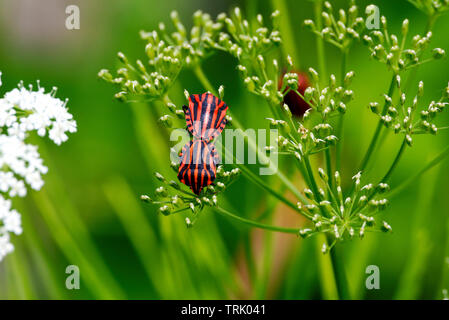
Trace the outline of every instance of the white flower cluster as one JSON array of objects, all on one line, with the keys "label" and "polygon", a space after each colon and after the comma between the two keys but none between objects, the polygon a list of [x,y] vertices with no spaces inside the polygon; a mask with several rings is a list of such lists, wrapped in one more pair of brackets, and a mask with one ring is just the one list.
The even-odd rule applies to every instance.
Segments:
[{"label": "white flower cluster", "polygon": [[66,106],[67,100],[63,101],[54,97],[55,89],[46,94],[44,88],[38,87],[38,91],[32,91],[32,87],[28,90],[22,86],[24,85],[19,83],[19,87],[5,94],[4,98],[0,100],[0,127],[6,127],[9,135],[14,135],[18,137],[22,140],[26,137],[26,132],[36,130],[38,135],[43,137],[49,129],[49,138],[59,145],[68,139],[66,132],[76,132],[76,123],[73,119],[73,116],[67,110]]},{"label": "white flower cluster", "polygon": [[7,200],[0,195],[0,261],[9,253],[13,251],[14,247],[10,241],[10,233],[13,233],[19,236],[22,232],[21,221],[21,217],[19,213],[15,210],[11,208],[11,200]]},{"label": "white flower cluster", "polygon": [[[11,208],[11,201],[5,197],[24,197],[27,192],[26,184],[35,190],[40,190],[44,183],[41,175],[47,173],[48,169],[43,164],[36,146],[24,143],[30,131],[36,131],[39,136],[45,136],[47,132],[50,139],[59,145],[68,139],[67,132],[76,132],[76,122],[66,108],[66,101],[55,98],[56,89],[47,93],[39,85],[35,92],[32,87],[26,90],[21,82],[18,87],[6,93],[0,100],[0,261],[15,248],[10,241],[10,233],[20,235],[22,231],[20,214],[15,210]],[[0,86],[2,84],[0,71]]]}]

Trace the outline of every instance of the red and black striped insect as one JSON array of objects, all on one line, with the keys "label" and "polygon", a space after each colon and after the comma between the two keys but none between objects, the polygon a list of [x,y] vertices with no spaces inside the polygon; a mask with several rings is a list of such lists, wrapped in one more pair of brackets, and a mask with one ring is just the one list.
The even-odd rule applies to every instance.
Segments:
[{"label": "red and black striped insect", "polygon": [[196,139],[188,142],[183,148],[180,155],[181,159],[178,174],[178,179],[183,183],[190,187],[193,192],[198,196],[203,188],[213,183],[216,176],[216,162],[218,159],[218,155],[213,144],[209,144],[205,141],[200,139]]},{"label": "red and black striped insect", "polygon": [[183,106],[188,130],[193,135],[194,139],[202,139],[208,142],[212,140],[219,135],[220,135],[225,126],[227,121],[225,117],[228,106],[221,100],[210,93],[205,93],[201,94],[192,94],[189,98],[189,106]]},{"label": "red and black striped insect", "polygon": [[194,139],[184,146],[180,155],[181,161],[178,173],[178,179],[183,183],[190,187],[195,194],[198,196],[203,188],[213,183],[216,176],[216,165],[218,158],[214,145],[211,141],[216,137],[221,134],[227,122],[226,117],[226,113],[228,106],[222,101],[210,93],[189,95],[189,106],[183,106],[187,127]]}]

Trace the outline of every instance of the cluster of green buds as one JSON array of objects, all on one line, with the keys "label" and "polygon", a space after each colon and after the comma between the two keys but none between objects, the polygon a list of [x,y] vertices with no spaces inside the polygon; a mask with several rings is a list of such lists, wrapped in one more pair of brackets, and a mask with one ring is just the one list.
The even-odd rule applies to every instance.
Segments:
[{"label": "cluster of green buds", "polygon": [[401,33],[401,40],[397,35],[388,33],[387,20],[383,15],[381,18],[381,26],[380,30],[375,30],[364,36],[363,41],[368,47],[371,52],[372,57],[381,62],[386,64],[390,69],[397,73],[401,71],[406,70],[432,60],[441,58],[445,55],[445,51],[440,48],[434,48],[432,51],[432,57],[424,60],[422,56],[428,47],[432,36],[432,32],[428,32],[423,36],[419,35],[415,35],[412,39],[410,47],[406,48],[407,37],[409,29],[409,20],[405,19],[402,24]]},{"label": "cluster of green buds", "polygon": [[323,188],[318,188],[314,191],[305,188],[304,193],[309,202],[306,204],[298,203],[298,208],[304,215],[312,217],[313,226],[301,229],[298,234],[303,237],[308,237],[318,233],[322,233],[327,234],[332,237],[333,241],[329,246],[323,246],[323,253],[327,252],[336,242],[351,239],[355,236],[364,237],[365,233],[369,231],[382,231],[387,232],[392,231],[391,225],[384,221],[377,221],[376,214],[387,207],[389,201],[382,197],[377,197],[389,191],[389,186],[385,183],[361,185],[361,171],[352,177],[354,191],[350,197],[344,197],[341,186],[340,175],[338,171],[334,172],[333,176],[329,177],[321,167],[318,171]]},{"label": "cluster of green buds", "polygon": [[[239,168],[234,168],[227,172],[222,165],[218,165],[216,172],[216,178],[214,183],[202,189],[200,195],[196,195],[189,190],[183,185],[174,180],[168,180],[161,173],[155,172],[155,178],[163,184],[156,188],[153,197],[146,195],[141,196],[141,201],[159,206],[158,212],[166,216],[183,212],[187,213],[185,219],[187,227],[192,227],[198,218],[198,215],[204,208],[218,206],[217,195],[235,182],[240,173]],[[170,165],[176,173],[178,172],[179,164],[173,163]]]},{"label": "cluster of green buds", "polygon": [[220,32],[217,43],[215,43],[215,48],[221,50],[228,52],[239,60],[244,59],[252,59],[257,56],[265,54],[275,46],[279,45],[281,41],[280,34],[278,27],[279,11],[273,12],[271,16],[272,20],[272,29],[265,27],[262,15],[257,15],[257,25],[253,27],[249,24],[248,20],[243,17],[240,8],[236,7],[232,15],[228,16],[224,13],[220,14],[216,19],[225,25],[227,32]]},{"label": "cluster of green buds", "polygon": [[280,33],[278,29],[279,11],[273,12],[271,16],[272,20],[272,25],[271,29],[265,26],[262,15],[257,15],[255,26],[251,26],[249,22],[243,17],[240,9],[236,7],[233,13],[229,18],[226,14],[219,15],[218,20],[225,24],[227,32],[221,32],[215,45],[215,48],[226,52],[238,59],[239,64],[237,68],[241,74],[245,85],[248,90],[253,93],[261,96],[267,100],[273,105],[279,105],[283,97],[278,91],[278,84],[279,64],[276,59],[269,63],[266,60],[266,53],[281,43]]},{"label": "cluster of green buds", "polygon": [[[410,101],[401,89],[401,79],[399,75],[396,76],[396,85],[399,90],[399,100],[396,104],[391,96],[384,94],[384,108],[381,110],[378,102],[373,102],[368,105],[372,112],[379,116],[383,124],[388,128],[392,128],[395,133],[404,134],[408,145],[411,146],[413,141],[412,135],[417,134],[437,134],[438,128],[434,122],[438,113],[444,110],[449,103],[443,101],[448,98],[449,86],[439,101],[431,101],[429,105],[424,108],[420,108],[419,104],[424,92],[424,83],[420,80],[416,96]],[[420,111],[419,115],[415,114]]]},{"label": "cluster of green buds", "polygon": [[[284,85],[280,90],[287,92],[292,90],[307,102],[310,107],[304,114],[302,123],[293,118],[288,106],[284,104],[283,109],[283,113],[279,115],[279,119],[268,118],[271,129],[278,129],[279,135],[277,140],[278,144],[277,150],[281,153],[285,152],[293,155],[301,161],[303,157],[320,152],[331,146],[336,144],[338,139],[333,133],[333,128],[330,122],[332,118],[345,113],[348,103],[353,99],[353,91],[349,89],[351,83],[354,76],[353,70],[347,73],[342,84],[338,86],[335,75],[331,75],[327,86],[321,89],[319,74],[311,67],[309,71],[312,81],[312,85],[307,88],[302,96],[295,86],[297,83],[297,73],[286,73],[284,76]],[[275,149],[272,146],[267,148]]]},{"label": "cluster of green buds", "polygon": [[425,13],[429,16],[434,16],[449,10],[449,0],[407,0],[411,3],[417,8],[424,12]]},{"label": "cluster of green buds", "polygon": [[163,98],[178,76],[184,65],[189,66],[196,64],[210,53],[214,42],[222,28],[222,23],[214,22],[209,15],[198,11],[193,15],[193,26],[189,33],[179,19],[178,15],[175,10],[171,15],[175,31],[169,34],[166,29],[165,25],[161,23],[158,31],[147,32],[141,31],[140,36],[147,43],[145,47],[146,61],[137,60],[133,65],[122,52],[118,52],[118,57],[123,66],[116,71],[116,75],[114,77],[109,70],[103,69],[98,74],[101,79],[118,86],[119,90],[114,96],[123,102],[136,97],[144,97],[149,101]]},{"label": "cluster of green buds", "polygon": [[349,87],[355,74],[352,70],[345,75],[344,82],[338,85],[335,75],[331,74],[329,78],[328,85],[323,88],[320,87],[320,78],[318,72],[311,68],[308,69],[312,80],[312,85],[305,90],[303,98],[308,102],[311,108],[307,110],[304,116],[304,120],[307,120],[312,117],[314,113],[320,114],[321,119],[325,121],[333,117],[346,112],[347,105],[353,98],[353,91]]},{"label": "cluster of green buds", "polygon": [[286,104],[283,108],[288,117],[288,121],[280,119],[267,118],[270,123],[270,128],[278,130],[278,136],[276,140],[278,146],[267,146],[265,151],[270,152],[277,151],[279,154],[294,155],[300,163],[304,157],[313,154],[320,152],[336,144],[337,140],[336,136],[332,134],[333,130],[332,126],[328,123],[323,122],[316,125],[309,129],[304,126],[304,124],[292,118],[291,112]]},{"label": "cluster of green buds", "polygon": [[342,9],[338,10],[338,13],[335,13],[330,2],[326,1],[324,4],[324,10],[321,15],[322,24],[310,19],[304,21],[304,25],[314,33],[328,42],[342,50],[346,50],[351,45],[354,40],[359,40],[365,28],[365,22],[363,17],[358,16],[358,8],[354,1],[352,1],[348,10],[346,11]]}]

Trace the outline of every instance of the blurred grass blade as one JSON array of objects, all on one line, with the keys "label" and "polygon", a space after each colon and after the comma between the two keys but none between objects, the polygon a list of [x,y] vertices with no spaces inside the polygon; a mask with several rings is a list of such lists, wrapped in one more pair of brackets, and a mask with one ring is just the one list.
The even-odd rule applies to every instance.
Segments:
[{"label": "blurred grass blade", "polygon": [[[82,274],[82,278],[96,298],[101,299],[121,299],[125,297],[124,293],[121,291],[107,267],[98,257],[96,251],[93,251],[91,246],[85,246],[79,242],[83,242],[85,245],[86,239],[80,241],[81,234],[77,234],[76,240],[68,230],[78,230],[80,229],[66,226],[61,219],[59,214],[51,202],[45,190],[42,190],[38,193],[32,193],[32,196],[54,239],[59,246],[61,250],[70,262],[79,267]],[[61,215],[67,214],[67,212],[62,211]]]},{"label": "blurred grass blade", "polygon": [[422,230],[418,232],[414,231],[414,239],[412,242],[413,250],[411,251],[411,255],[407,260],[398,286],[398,290],[394,298],[398,300],[412,300],[419,299],[419,295],[421,287],[425,278],[424,273],[426,269],[427,258],[431,247],[429,237],[425,231]]},{"label": "blurred grass blade", "polygon": [[103,186],[106,196],[117,215],[131,241],[145,269],[147,275],[150,281],[154,286],[160,296],[164,296],[164,292],[169,291],[173,292],[177,287],[170,287],[170,282],[164,283],[165,278],[160,276],[166,266],[154,262],[161,260],[159,254],[157,239],[135,195],[127,183],[119,177],[115,177]]},{"label": "blurred grass blade", "polygon": [[[36,227],[31,218],[30,215],[26,213],[22,215],[22,223],[24,230],[23,236],[27,247],[33,259],[35,268],[38,273],[42,283],[46,290],[48,297],[52,299],[60,299],[64,298],[63,289],[63,277],[60,277],[61,281],[58,281],[56,275],[56,271],[53,260],[51,259],[47,250],[44,250],[42,240],[38,236],[36,232]],[[38,299],[45,296],[39,292]],[[19,209],[20,212],[26,212],[25,210]]]},{"label": "blurred grass blade", "polygon": [[435,193],[436,180],[439,169],[429,174],[422,177],[419,189],[417,203],[414,212],[412,227],[411,232],[410,247],[414,249],[410,251],[395,296],[396,299],[418,299],[423,277],[431,246],[430,237],[426,229],[427,213],[432,210],[432,206]]},{"label": "blurred grass blade", "polygon": [[[36,299],[36,294],[32,284],[32,277],[29,266],[29,262],[24,253],[21,242],[22,240],[14,242],[15,248],[13,253],[7,257],[9,265],[9,272],[12,277],[16,295],[15,294],[14,299]],[[11,295],[7,294],[10,296],[7,298],[11,299]]]},{"label": "blurred grass blade", "polygon": [[327,300],[339,300],[338,290],[335,277],[334,269],[332,263],[331,258],[329,253],[324,254],[321,252],[322,246],[325,242],[327,245],[327,241],[325,235],[319,234],[312,240],[316,242],[316,248],[315,252],[319,265],[319,271],[320,281],[322,292],[323,298]]}]

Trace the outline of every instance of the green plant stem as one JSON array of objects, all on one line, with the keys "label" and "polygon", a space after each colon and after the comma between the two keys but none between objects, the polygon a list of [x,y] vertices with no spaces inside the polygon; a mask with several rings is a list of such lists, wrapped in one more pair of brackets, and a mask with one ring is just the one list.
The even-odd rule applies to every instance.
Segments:
[{"label": "green plant stem", "polygon": [[[319,68],[319,72],[322,76],[327,74],[326,69],[326,64],[323,38],[317,35],[316,40],[316,44],[318,59]],[[315,22],[318,30],[322,30],[322,15],[321,17],[322,9],[322,5],[323,1],[321,0],[318,0],[314,1],[314,6]]]},{"label": "green plant stem", "polygon": [[387,182],[391,176],[391,175],[398,164],[407,146],[406,140],[405,137],[398,152],[392,164],[387,172],[381,181],[382,182]]},{"label": "green plant stem", "polygon": [[[332,263],[334,272],[335,273],[334,278],[336,279],[337,287],[338,292],[340,299],[351,299],[348,283],[345,265],[341,253],[339,255],[337,252],[337,248],[335,247],[330,250],[329,254],[331,258]],[[329,244],[329,238],[328,241]]]},{"label": "green plant stem", "polygon": [[[304,163],[307,171],[308,176],[308,180],[306,179],[308,181],[310,182],[309,186],[315,196],[315,199],[319,202],[322,200],[316,180],[314,176],[312,168],[308,156],[306,156],[302,159],[304,159]],[[324,207],[320,206],[319,207],[319,208],[323,216],[325,216],[329,217],[330,215]]]},{"label": "green plant stem", "polygon": [[271,0],[272,6],[274,10],[278,10],[283,15],[279,22],[279,28],[282,35],[282,44],[283,52],[285,56],[290,55],[292,56],[296,70],[300,68],[299,57],[297,52],[297,48],[295,44],[295,40],[292,31],[293,30],[289,15],[289,11],[287,7],[287,4],[285,0]]},{"label": "green plant stem", "polygon": [[[364,171],[364,170],[368,164],[374,150],[376,146],[377,141],[383,125],[381,119],[379,119],[375,132],[372,138],[369,146],[360,166],[360,171]],[[394,92],[395,86],[395,80],[396,74],[394,74],[389,87],[388,96],[392,96]],[[386,101],[385,103],[382,112],[382,116],[386,113],[388,105]]]},{"label": "green plant stem", "polygon": [[[195,75],[198,79],[205,89],[209,91],[215,95],[217,95],[217,91],[216,90],[209,80],[207,76],[205,74],[201,66],[202,65],[197,64],[193,69],[193,71]],[[228,109],[228,113],[229,115],[229,111]]]},{"label": "green plant stem", "polygon": [[[337,128],[337,136],[339,140],[336,145],[336,170],[340,172],[341,164],[341,155],[342,145],[344,130],[343,131],[344,125],[344,118],[345,118],[344,114],[340,114],[339,120]],[[341,75],[341,83],[343,86],[346,73],[347,55],[347,51],[346,49],[342,49],[342,54]]]},{"label": "green plant stem", "polygon": [[285,233],[298,234],[299,230],[300,229],[294,228],[287,228],[269,225],[261,223],[241,217],[232,213],[225,209],[217,206],[218,207],[213,207],[218,213],[222,214],[222,215],[245,224],[249,226],[258,228],[270,231],[280,232]]},{"label": "green plant stem", "polygon": [[[326,71],[326,63],[323,38],[317,35],[316,40],[316,44],[317,54],[318,58],[319,72],[322,76],[327,74]],[[319,31],[322,29],[322,18],[321,14],[322,10],[322,0],[316,0],[314,4],[315,22]],[[326,166],[328,178],[332,176],[332,160],[330,150],[329,148],[325,150]],[[329,181],[330,186],[333,183],[331,178]]]},{"label": "green plant stem", "polygon": [[449,146],[448,146],[439,154],[425,166],[414,175],[401,183],[389,194],[390,199],[391,198],[395,196],[406,188],[426,172],[432,168],[437,165],[449,155]]},{"label": "green plant stem", "polygon": [[330,187],[329,194],[331,189],[332,191],[333,185],[333,181],[332,177],[333,175],[332,166],[332,162],[330,150],[328,147],[325,151],[325,155],[327,172],[329,187]]},{"label": "green plant stem", "polygon": [[[421,63],[420,63],[413,68],[408,76],[405,87],[407,92],[410,89],[417,75],[418,70]],[[432,15],[428,15],[427,20],[426,26],[424,31],[424,35],[426,35],[431,30],[439,15],[440,14],[430,14]],[[417,58],[421,58],[422,54],[421,52],[421,55]]]},{"label": "green plant stem", "polygon": [[304,156],[304,162],[308,175],[308,176],[310,183],[309,187],[311,188],[318,202],[321,201],[321,196],[315,179],[313,173],[308,156]]},{"label": "green plant stem", "polygon": [[[269,232],[264,233],[263,246],[263,250],[262,267],[260,271],[259,270],[259,275],[257,281],[255,285],[255,299],[267,299],[267,292],[269,284],[269,280],[271,279],[270,274],[271,267],[273,262],[273,255],[274,251],[273,249],[274,245],[273,238],[273,233]],[[270,224],[273,220],[272,215],[269,219]]]},{"label": "green plant stem", "polygon": [[316,243],[316,250],[315,250],[317,257],[319,268],[319,274],[323,298],[329,300],[338,300],[339,298],[336,279],[333,265],[329,254],[325,254],[321,253],[321,247],[323,243],[328,246],[329,245],[326,238],[324,234],[319,234],[314,240]]},{"label": "green plant stem", "polygon": [[[293,203],[284,197],[283,195],[272,188],[255,174],[249,169],[243,165],[236,163],[236,165],[250,181],[257,185],[263,189],[268,192],[279,200],[283,202],[290,207],[296,211],[302,214],[302,212],[298,210],[297,206]],[[231,156],[235,162],[237,162],[235,156],[229,152],[229,150],[225,148],[224,152],[226,157]],[[217,140],[215,143],[217,149],[221,148],[222,144]],[[300,198],[305,204],[307,201],[304,196],[300,194],[301,198]]]},{"label": "green plant stem", "polygon": [[[383,178],[381,179],[379,183],[387,183],[392,174],[394,170],[397,166],[407,146],[406,140],[405,137],[398,152],[389,169]],[[368,201],[363,205],[359,208],[357,210],[361,211],[377,193],[377,189],[368,197]]]}]

